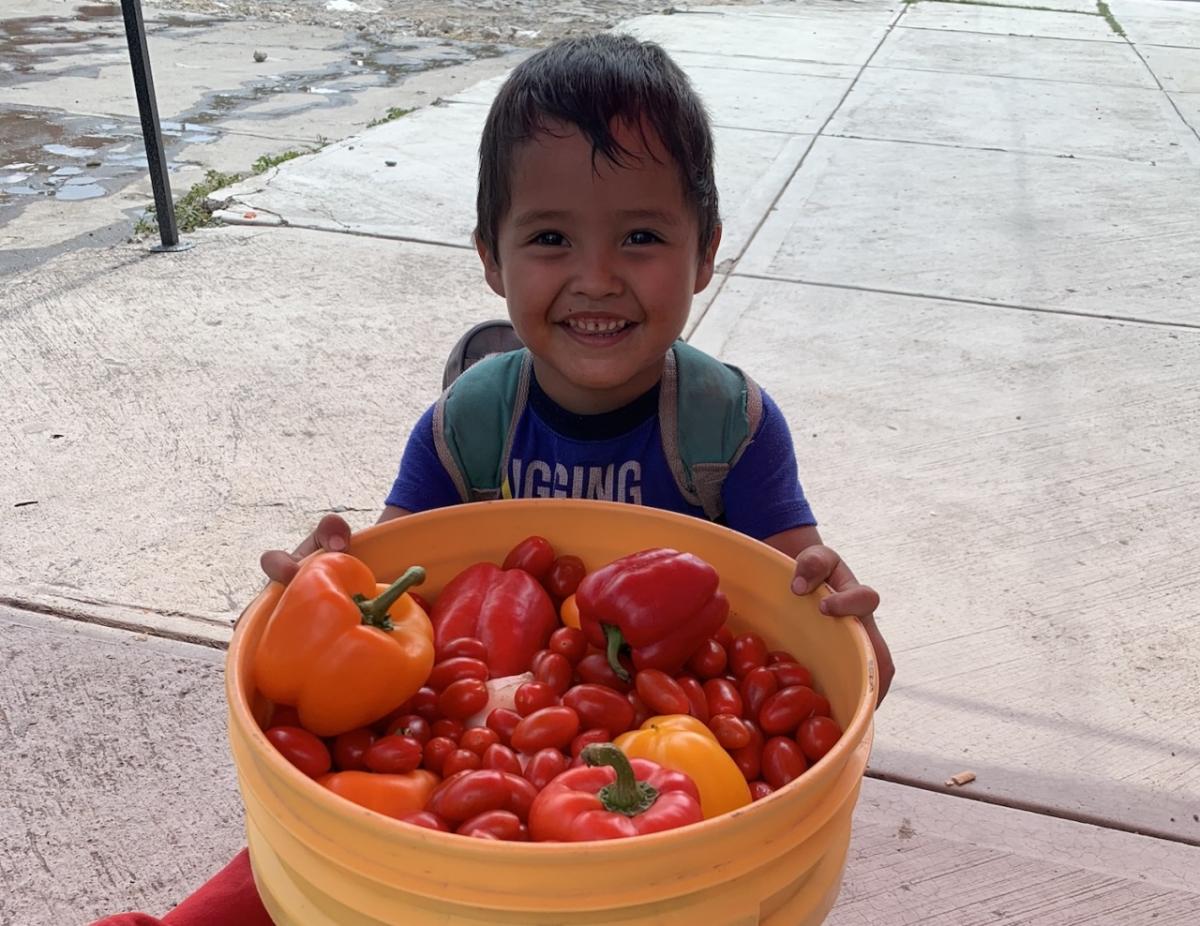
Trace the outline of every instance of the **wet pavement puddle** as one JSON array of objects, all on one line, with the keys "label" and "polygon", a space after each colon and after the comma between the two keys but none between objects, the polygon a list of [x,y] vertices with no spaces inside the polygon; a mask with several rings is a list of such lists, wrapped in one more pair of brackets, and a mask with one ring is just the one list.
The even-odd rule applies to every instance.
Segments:
[{"label": "wet pavement puddle", "polygon": [[[31,200],[39,197],[70,201],[99,198],[122,187],[148,170],[138,118],[75,114],[46,106],[0,102],[0,227]],[[504,47],[419,38],[391,44],[369,34],[349,34],[336,62],[315,70],[266,74],[242,85],[204,94],[188,112],[165,114],[160,122],[171,171],[185,165],[170,160],[184,146],[216,141],[231,120],[255,125],[255,132],[272,119],[297,113],[295,106],[264,112],[254,105],[282,93],[312,93],[314,106],[336,104],[344,95],[371,88],[391,86],[416,73],[503,54]],[[120,4],[91,3],[76,6],[69,16],[16,17],[0,20],[0,87],[37,84],[63,75],[97,77],[97,53],[127,62],[127,50]],[[154,36],[192,35],[208,26],[237,21],[148,11],[147,27],[153,69],[172,66],[165,54],[155,58]]]}]

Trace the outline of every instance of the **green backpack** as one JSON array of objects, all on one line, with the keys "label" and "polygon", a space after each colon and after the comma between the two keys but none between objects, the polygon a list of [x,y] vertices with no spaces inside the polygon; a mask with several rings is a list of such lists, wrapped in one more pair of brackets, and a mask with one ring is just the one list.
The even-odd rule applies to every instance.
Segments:
[{"label": "green backpack", "polygon": [[[660,429],[664,454],[683,497],[714,521],[723,520],[722,482],[749,444],[762,418],[762,393],[751,377],[678,340],[666,357],[659,402]],[[434,409],[433,432],[438,455],[464,502],[513,497],[506,480],[515,432],[527,403],[533,361],[526,348],[486,357],[468,368],[444,390]]]}]

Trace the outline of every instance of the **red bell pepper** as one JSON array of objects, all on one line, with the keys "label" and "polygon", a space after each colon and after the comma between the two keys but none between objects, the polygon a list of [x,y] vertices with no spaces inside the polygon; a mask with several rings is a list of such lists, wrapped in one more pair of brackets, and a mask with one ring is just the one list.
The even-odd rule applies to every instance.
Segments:
[{"label": "red bell pepper", "polygon": [[695,555],[661,547],[627,555],[585,576],[575,593],[581,627],[592,644],[607,651],[609,663],[618,676],[627,682],[630,676],[617,658],[622,644],[630,647],[633,664],[637,669],[658,669],[675,677],[693,655],[725,623],[729,610],[728,600],[719,589],[719,577],[715,569]]},{"label": "red bell pepper", "polygon": [[586,765],[567,770],[556,777],[535,797],[529,815],[529,833],[535,841],[579,841],[620,838],[663,831],[699,822],[703,819],[698,789],[689,776],[643,759],[629,760],[619,748],[610,743],[588,745],[580,754]]},{"label": "red bell pepper", "polygon": [[463,637],[479,638],[487,648],[487,663],[492,677],[515,676],[528,670],[534,653],[546,646],[550,635],[559,625],[556,611],[547,593],[538,581],[522,569],[503,570],[492,563],[482,562],[466,568],[447,584],[435,601],[430,617],[434,627],[436,645],[439,652],[451,641]]}]

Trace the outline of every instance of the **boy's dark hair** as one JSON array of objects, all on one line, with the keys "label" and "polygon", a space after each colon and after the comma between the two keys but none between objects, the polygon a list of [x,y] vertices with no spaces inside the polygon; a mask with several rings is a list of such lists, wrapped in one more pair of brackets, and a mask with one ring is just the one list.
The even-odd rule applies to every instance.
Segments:
[{"label": "boy's dark hair", "polygon": [[634,158],[630,152],[616,142],[610,127],[614,118],[640,127],[643,119],[654,130],[679,169],[686,200],[695,208],[700,230],[700,251],[709,245],[719,221],[712,135],[706,111],[685,73],[659,45],[626,35],[605,33],[561,41],[529,57],[516,68],[502,86],[491,107],[481,139],[476,234],[496,260],[499,222],[511,204],[511,173],[514,148],[535,136],[550,120],[574,124],[593,145],[593,164],[598,154],[619,165]]}]

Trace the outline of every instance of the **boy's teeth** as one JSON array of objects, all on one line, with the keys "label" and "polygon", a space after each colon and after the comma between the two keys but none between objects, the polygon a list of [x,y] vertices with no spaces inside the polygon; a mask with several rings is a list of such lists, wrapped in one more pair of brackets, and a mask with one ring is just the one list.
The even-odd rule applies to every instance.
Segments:
[{"label": "boy's teeth", "polygon": [[612,319],[603,320],[597,319],[588,319],[568,318],[567,325],[578,332],[591,334],[602,333],[611,333],[621,329],[627,324],[624,320]]}]

